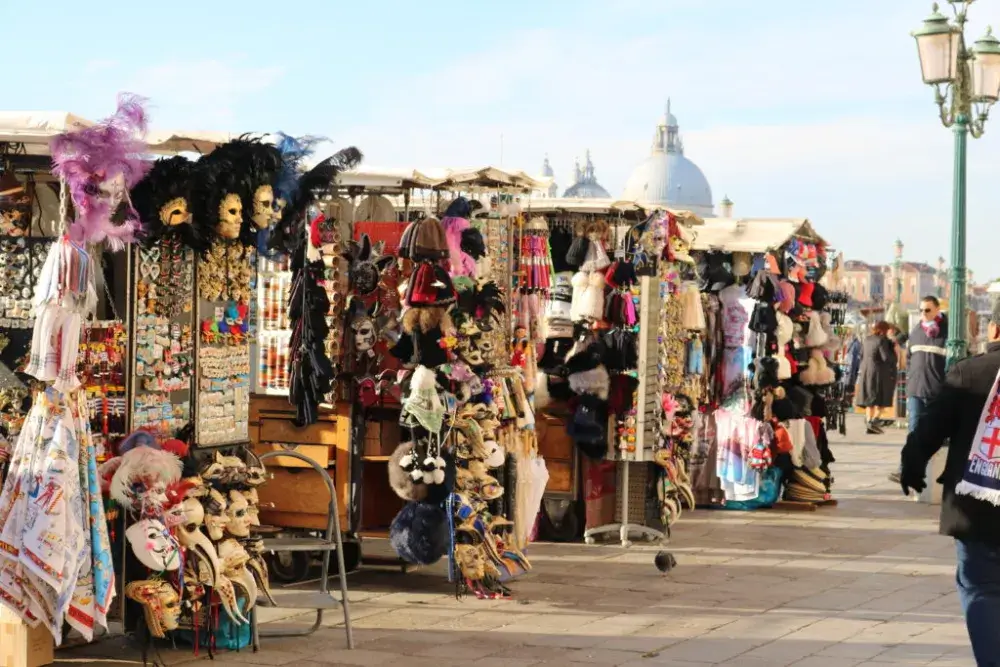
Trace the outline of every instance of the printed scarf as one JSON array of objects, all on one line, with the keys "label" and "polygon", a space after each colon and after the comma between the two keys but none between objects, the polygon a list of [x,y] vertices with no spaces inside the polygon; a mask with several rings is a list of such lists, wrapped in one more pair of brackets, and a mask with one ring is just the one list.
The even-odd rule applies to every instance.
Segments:
[{"label": "printed scarf", "polygon": [[967,495],[1000,507],[1000,372],[998,372],[988,396],[988,401],[984,406],[972,445],[967,465],[962,479],[955,489],[956,495]]}]

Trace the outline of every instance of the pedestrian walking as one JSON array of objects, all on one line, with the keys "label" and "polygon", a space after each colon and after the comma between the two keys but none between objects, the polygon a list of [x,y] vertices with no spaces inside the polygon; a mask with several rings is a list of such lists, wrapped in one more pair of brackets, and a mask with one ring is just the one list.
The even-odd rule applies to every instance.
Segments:
[{"label": "pedestrian walking", "polygon": [[912,329],[907,346],[907,410],[909,432],[913,431],[928,402],[936,396],[941,389],[945,379],[946,345],[948,333],[948,322],[945,314],[941,312],[939,300],[933,296],[925,296],[921,302],[921,321]]},{"label": "pedestrian walking", "polygon": [[897,363],[894,342],[888,336],[889,324],[883,320],[873,326],[871,334],[864,340],[862,347],[862,357],[859,373],[859,381],[857,405],[865,409],[867,434],[880,434],[884,432],[878,422],[879,409],[891,407],[896,383]]},{"label": "pedestrian walking", "polygon": [[987,332],[988,345],[985,353],[959,361],[948,371],[937,395],[920,406],[921,413],[913,431],[909,434],[901,456],[901,483],[904,494],[925,489],[927,463],[948,439],[946,470],[939,480],[943,486],[940,525],[940,533],[955,538],[957,550],[957,583],[973,650],[979,667],[1000,665],[1000,507],[1000,347],[1000,307],[1000,303],[993,311]]},{"label": "pedestrian walking", "polygon": [[[906,407],[907,413],[908,431],[913,432],[928,403],[937,395],[941,388],[945,378],[946,344],[948,333],[948,322],[945,314],[941,312],[939,300],[933,296],[925,296],[921,301],[921,319],[911,332],[907,346],[907,382],[906,386],[907,398]],[[898,470],[889,476],[891,481],[900,483],[900,471]]]}]

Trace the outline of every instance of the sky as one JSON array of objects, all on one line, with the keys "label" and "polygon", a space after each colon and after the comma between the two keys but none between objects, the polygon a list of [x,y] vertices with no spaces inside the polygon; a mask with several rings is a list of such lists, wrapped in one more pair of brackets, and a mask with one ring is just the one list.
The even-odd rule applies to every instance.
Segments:
[{"label": "sky", "polygon": [[[443,0],[345,0],[100,2],[100,10],[79,1],[0,2],[7,66],[0,108],[12,110],[63,110],[96,119],[112,113],[118,91],[148,96],[153,128],[311,134],[329,138],[335,147],[358,146],[371,166],[417,168],[498,165],[538,173],[547,153],[562,189],[571,184],[574,160],[590,149],[600,184],[618,196],[632,168],[646,156],[668,96],[680,125],[686,155],[700,166],[711,184],[716,205],[727,194],[738,217],[805,217],[846,257],[878,263],[891,261],[893,241],[902,239],[905,259],[935,263],[940,254],[949,259],[953,136],[939,121],[931,90],[921,83],[915,44],[909,33],[930,13],[930,3],[913,0],[840,0],[833,2],[790,0],[508,0],[503,3]],[[1000,120],[981,139],[969,141],[968,212],[968,262],[978,280],[1000,277],[997,178],[1000,173]],[[978,0],[970,9],[969,37],[977,39],[991,20],[1000,24],[1000,0]]]}]

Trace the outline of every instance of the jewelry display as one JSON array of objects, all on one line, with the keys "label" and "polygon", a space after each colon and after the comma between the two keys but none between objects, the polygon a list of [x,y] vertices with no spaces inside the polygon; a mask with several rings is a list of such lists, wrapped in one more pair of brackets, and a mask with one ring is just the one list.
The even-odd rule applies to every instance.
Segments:
[{"label": "jewelry display", "polygon": [[200,352],[198,387],[198,444],[212,445],[247,441],[249,437],[250,353],[248,344],[219,347],[202,346]]},{"label": "jewelry display", "polygon": [[50,240],[19,237],[0,238],[0,328],[9,329],[31,329],[34,323],[34,309],[32,303],[32,296],[51,244]]},{"label": "jewelry display", "polygon": [[94,322],[85,327],[78,357],[79,375],[86,398],[92,440],[96,449],[98,463],[111,456],[112,444],[127,434],[125,417],[127,404],[124,363],[126,352],[127,334],[124,324],[119,320],[103,322]]},{"label": "jewelry display", "polygon": [[145,429],[163,438],[174,438],[190,421],[192,375],[195,364],[193,332],[194,252],[182,243],[182,237],[177,234],[163,234],[152,247],[137,249],[135,256],[134,327],[132,370],[133,382],[132,427]]}]

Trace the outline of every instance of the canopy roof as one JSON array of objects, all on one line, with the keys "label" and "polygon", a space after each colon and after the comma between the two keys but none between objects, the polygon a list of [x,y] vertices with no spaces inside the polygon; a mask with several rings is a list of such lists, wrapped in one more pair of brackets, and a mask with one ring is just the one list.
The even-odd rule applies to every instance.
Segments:
[{"label": "canopy roof", "polygon": [[468,190],[483,189],[529,191],[541,187],[541,183],[520,170],[507,170],[491,166],[479,168],[458,169],[442,168],[419,169],[368,167],[342,173],[338,178],[338,184],[345,187],[361,187],[374,190],[397,189],[402,190],[413,189]]},{"label": "canopy roof", "polygon": [[[543,198],[530,200],[525,206],[531,214],[559,213],[575,213],[601,215],[608,215],[613,213],[650,212],[657,210],[664,210],[661,206],[642,204],[636,202],[615,199],[581,198]],[[689,211],[666,209],[682,222],[689,225],[700,225],[704,222],[700,217]]]},{"label": "canopy roof", "polygon": [[[0,143],[22,144],[27,155],[49,155],[49,141],[56,135],[66,132],[92,126],[94,122],[80,116],[66,112],[44,111],[0,111]],[[171,155],[182,152],[209,153],[218,145],[228,141],[233,137],[227,133],[211,132],[187,132],[158,130],[147,133],[146,139],[151,153],[161,155]]]},{"label": "canopy roof", "polygon": [[698,250],[721,250],[731,252],[764,252],[778,248],[793,238],[797,238],[815,243],[826,242],[816,233],[807,219],[719,218],[706,218],[703,225],[696,230],[692,248]]}]

